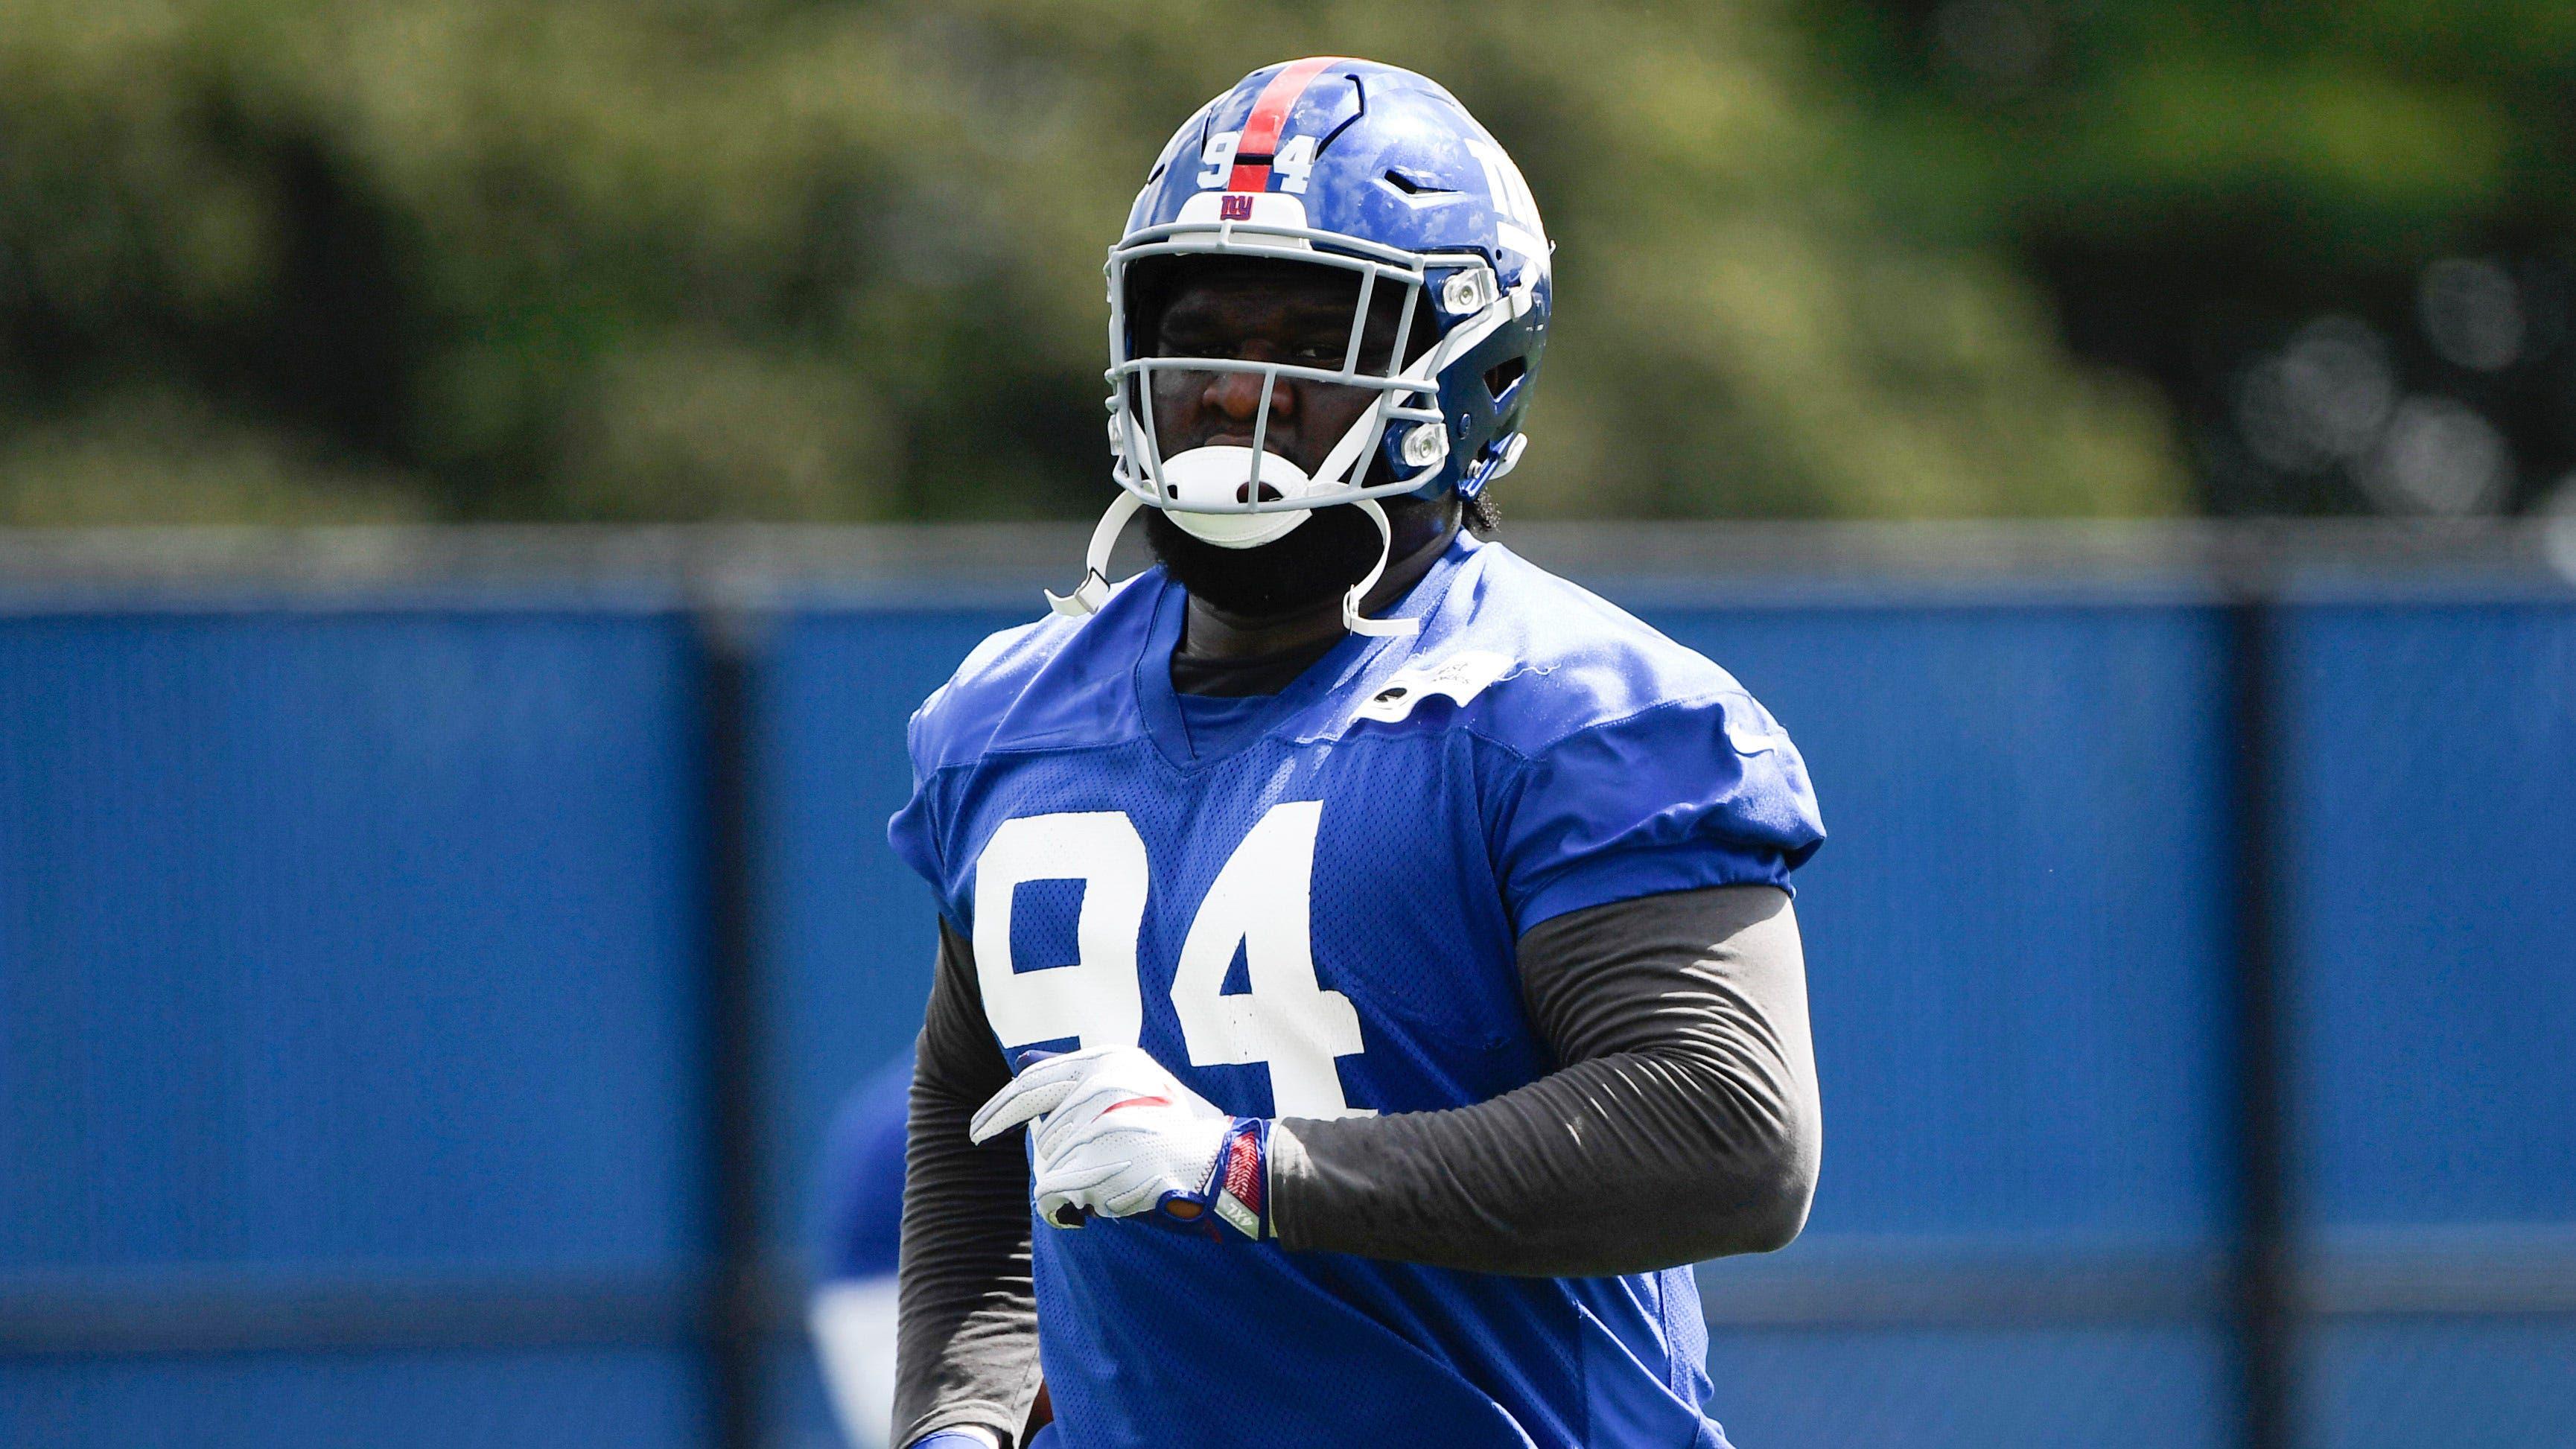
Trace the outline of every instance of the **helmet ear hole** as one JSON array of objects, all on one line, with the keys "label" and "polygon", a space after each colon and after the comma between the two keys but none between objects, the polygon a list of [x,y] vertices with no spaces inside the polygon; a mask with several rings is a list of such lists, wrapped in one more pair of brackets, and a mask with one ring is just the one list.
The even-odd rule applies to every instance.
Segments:
[{"label": "helmet ear hole", "polygon": [[1505,395],[1527,372],[1527,360],[1515,355],[1487,370],[1482,377],[1490,395],[1498,404]]}]

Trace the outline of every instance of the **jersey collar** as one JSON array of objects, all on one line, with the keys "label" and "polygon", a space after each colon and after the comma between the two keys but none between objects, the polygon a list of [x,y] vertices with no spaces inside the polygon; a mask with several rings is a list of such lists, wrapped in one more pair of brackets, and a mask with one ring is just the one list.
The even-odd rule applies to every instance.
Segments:
[{"label": "jersey collar", "polygon": [[[1319,702],[1339,694],[1344,686],[1373,673],[1378,662],[1406,657],[1422,643],[1421,635],[1373,636],[1350,633],[1278,695],[1268,697],[1266,727],[1237,733],[1233,747],[1208,754],[1194,750],[1170,676],[1169,659],[1181,637],[1186,617],[1187,592],[1158,569],[1154,582],[1157,591],[1143,647],[1133,666],[1133,686],[1145,732],[1163,757],[1178,770],[1191,771],[1205,768],[1302,721]],[[1481,545],[1462,527],[1439,559],[1408,592],[1376,617],[1423,617],[1440,605],[1461,564]]]}]

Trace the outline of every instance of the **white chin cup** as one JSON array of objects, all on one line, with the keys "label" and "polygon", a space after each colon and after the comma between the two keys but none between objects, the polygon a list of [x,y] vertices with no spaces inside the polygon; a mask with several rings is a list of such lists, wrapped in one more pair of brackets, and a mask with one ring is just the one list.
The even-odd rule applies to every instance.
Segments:
[{"label": "white chin cup", "polygon": [[1163,490],[1159,507],[1179,528],[1208,543],[1232,549],[1250,549],[1280,538],[1307,520],[1310,509],[1288,509],[1264,513],[1240,511],[1258,459],[1260,489],[1265,497],[1274,489],[1281,499],[1296,500],[1309,494],[1313,481],[1296,464],[1278,455],[1235,445],[1212,445],[1190,449],[1162,462],[1159,472]]}]

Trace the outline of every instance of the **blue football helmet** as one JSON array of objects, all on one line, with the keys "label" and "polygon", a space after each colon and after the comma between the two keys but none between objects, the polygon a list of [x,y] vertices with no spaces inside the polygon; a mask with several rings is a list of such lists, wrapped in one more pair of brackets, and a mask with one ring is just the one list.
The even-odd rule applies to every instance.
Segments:
[{"label": "blue football helmet", "polygon": [[[1503,149],[1443,86],[1412,72],[1364,60],[1318,57],[1261,68],[1210,102],[1177,131],[1154,163],[1107,264],[1111,358],[1108,406],[1114,478],[1123,491],[1095,531],[1084,580],[1071,597],[1048,596],[1058,613],[1088,614],[1106,597],[1108,549],[1139,507],[1156,506],[1193,534],[1224,547],[1251,548],[1287,533],[1317,507],[1354,502],[1378,524],[1383,544],[1378,566],[1345,596],[1345,624],[1364,633],[1406,632],[1409,623],[1361,619],[1356,604],[1384,570],[1388,523],[1375,499],[1396,495],[1473,497],[1515,465],[1526,443],[1521,430],[1544,344],[1551,300],[1550,245],[1525,180]],[[1197,254],[1346,268],[1360,279],[1348,346],[1339,367],[1156,355],[1136,331],[1137,271],[1164,259]],[[1264,397],[1250,447],[1210,446],[1163,458],[1151,414],[1150,377],[1164,371],[1259,373]],[[1270,387],[1285,377],[1374,391],[1375,400],[1311,475],[1266,447]],[[1374,300],[1386,288],[1403,289],[1393,356],[1362,359],[1362,336]]]}]

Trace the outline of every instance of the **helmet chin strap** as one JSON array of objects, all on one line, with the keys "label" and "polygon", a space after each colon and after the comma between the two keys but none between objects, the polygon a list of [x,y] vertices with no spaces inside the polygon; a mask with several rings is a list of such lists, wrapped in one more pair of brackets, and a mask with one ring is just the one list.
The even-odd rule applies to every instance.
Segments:
[{"label": "helmet chin strap", "polygon": [[1419,630],[1419,620],[1411,618],[1377,620],[1364,617],[1358,612],[1361,602],[1382,576],[1391,560],[1392,538],[1391,524],[1376,499],[1357,500],[1356,506],[1374,522],[1382,540],[1378,559],[1365,576],[1343,595],[1342,622],[1349,632],[1374,637],[1393,637],[1413,634]]},{"label": "helmet chin strap", "polygon": [[[1113,547],[1127,524],[1146,503],[1137,495],[1121,490],[1096,525],[1087,549],[1085,575],[1068,596],[1044,591],[1052,613],[1077,619],[1097,612],[1110,595],[1106,572]],[[1341,615],[1344,627],[1350,632],[1373,637],[1394,637],[1417,633],[1420,621],[1409,618],[1377,620],[1359,614],[1360,603],[1385,573],[1391,559],[1392,527],[1380,505],[1374,499],[1361,499],[1354,505],[1374,523],[1380,535],[1380,554],[1365,576],[1343,594]]]},{"label": "helmet chin strap", "polygon": [[1128,522],[1145,503],[1138,495],[1121,490],[1096,525],[1086,553],[1086,573],[1069,596],[1060,596],[1051,591],[1043,591],[1053,614],[1077,618],[1095,613],[1110,595],[1106,572],[1113,547]]}]

